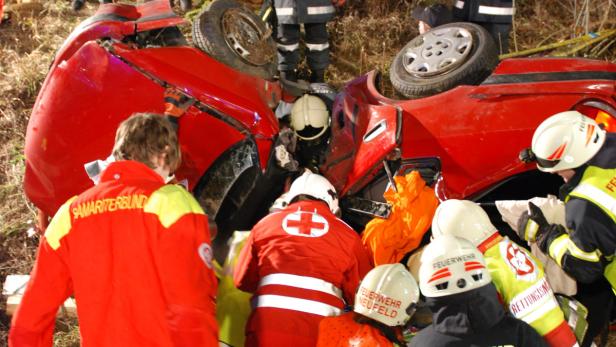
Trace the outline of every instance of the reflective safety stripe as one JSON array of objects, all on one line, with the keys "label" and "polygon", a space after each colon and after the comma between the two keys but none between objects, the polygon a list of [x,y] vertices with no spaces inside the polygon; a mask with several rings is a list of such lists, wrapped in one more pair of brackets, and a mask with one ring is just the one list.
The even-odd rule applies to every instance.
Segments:
[{"label": "reflective safety stripe", "polygon": [[290,7],[288,8],[276,8],[276,15],[279,16],[289,16],[293,15],[294,11],[294,8]]},{"label": "reflective safety stripe", "polygon": [[557,262],[559,266],[562,266],[562,258],[564,254],[568,249],[567,245],[570,240],[568,234],[563,234],[555,239],[549,246],[549,255]]},{"label": "reflective safety stripe", "polygon": [[76,196],[71,198],[61,206],[53,218],[46,230],[44,236],[47,242],[53,250],[57,250],[60,246],[60,240],[69,233],[72,225],[70,213],[70,206],[73,201],[78,197]]},{"label": "reflective safety stripe", "polygon": [[321,302],[278,295],[261,295],[256,298],[255,307],[264,307],[277,308],[303,312],[323,316],[335,316],[339,315],[343,312],[338,308]]},{"label": "reflective safety stripe", "polygon": [[590,200],[600,205],[605,210],[611,212],[612,219],[614,219],[614,215],[616,215],[616,199],[608,194],[602,190],[590,184],[586,183],[582,183],[577,186],[571,193],[572,196],[577,196],[585,198]]},{"label": "reflective safety stripe", "polygon": [[527,223],[524,231],[525,239],[530,241],[534,241],[536,236],[536,234],[539,228],[539,226],[536,222],[531,219],[529,219]]},{"label": "reflective safety stripe", "polygon": [[329,48],[329,43],[319,44],[314,44],[306,43],[306,47],[311,51],[321,51]]},{"label": "reflective safety stripe", "polygon": [[511,7],[501,7],[483,6],[479,6],[478,13],[488,15],[496,15],[511,16],[515,14],[515,8]]},{"label": "reflective safety stripe", "polygon": [[281,44],[277,44],[278,49],[282,50],[283,51],[288,51],[288,52],[296,50],[299,48],[299,43],[295,43],[297,44],[285,45]]},{"label": "reflective safety stripe", "polygon": [[335,11],[334,7],[330,5],[326,6],[322,6],[308,7],[307,10],[307,14],[310,15],[317,15],[334,13]]},{"label": "reflective safety stripe", "polygon": [[545,318],[545,317],[550,311],[555,309],[559,309],[559,306],[554,296],[553,292],[550,291],[550,295],[547,296],[544,302],[542,302],[540,306],[526,316],[520,318],[530,324],[534,322],[540,321],[540,320]]},{"label": "reflective safety stripe", "polygon": [[270,285],[281,285],[318,291],[333,295],[339,298],[342,298],[342,291],[332,284],[324,280],[312,277],[280,273],[268,275],[262,278],[259,284],[259,287]]},{"label": "reflective safety stripe", "polygon": [[152,213],[156,215],[162,225],[166,228],[172,225],[183,216],[187,214],[198,214],[203,215],[205,214],[200,205],[191,194],[181,187],[176,185],[164,185],[151,195],[145,205],[143,210],[147,213]]},{"label": "reflective safety stripe", "polygon": [[[544,276],[538,281],[515,295],[508,304],[510,312],[517,318],[526,322],[532,326],[542,335],[546,334],[552,330],[563,321],[562,313],[558,314],[559,310],[559,306],[547,281]],[[514,287],[506,287],[510,290],[515,290]]]},{"label": "reflective safety stripe", "polygon": [[464,1],[459,1],[459,0],[455,2],[455,7],[459,9],[463,9],[464,5]]},{"label": "reflective safety stripe", "polygon": [[568,238],[567,246],[567,250],[576,258],[590,262],[599,262],[600,260],[600,256],[601,254],[599,250],[596,250],[592,252],[587,252],[577,247],[574,242],[569,239]]}]

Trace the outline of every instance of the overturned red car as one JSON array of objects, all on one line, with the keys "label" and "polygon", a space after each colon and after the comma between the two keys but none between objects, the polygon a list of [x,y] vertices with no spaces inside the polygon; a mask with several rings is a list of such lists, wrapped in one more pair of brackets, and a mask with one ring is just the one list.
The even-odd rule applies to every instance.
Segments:
[{"label": "overturned red car", "polygon": [[[228,46],[259,72],[246,74],[221,63],[202,50],[188,44],[177,27],[184,21],[172,12],[167,1],[153,1],[141,5],[103,4],[95,15],[79,25],[58,51],[36,101],[28,126],[26,138],[26,169],[24,183],[26,195],[42,211],[42,220],[53,214],[65,200],[93,185],[83,168],[85,163],[110,155],[117,124],[135,112],[162,112],[164,89],[173,86],[195,102],[179,121],[179,133],[183,162],[176,175],[179,180],[184,180],[209,215],[214,218],[223,234],[234,229],[248,228],[267,211],[268,204],[284,189],[272,157],[280,126],[273,112],[283,92],[279,83],[260,72],[271,69],[271,62],[244,49],[247,43],[232,35],[226,35]],[[517,159],[520,150],[529,146],[533,131],[542,120],[557,112],[574,109],[597,119],[612,131],[616,130],[616,63],[582,59],[509,59],[488,64],[477,56],[482,34],[471,27],[452,24],[435,36],[416,39],[399,56],[394,84],[418,87],[412,99],[393,100],[379,93],[381,75],[374,71],[353,80],[340,90],[332,107],[331,136],[320,170],[337,188],[342,198],[343,216],[360,225],[365,216],[377,215],[389,175],[399,175],[417,169],[429,183],[434,184],[440,198],[465,198],[484,201],[506,198],[525,198],[532,192],[553,190],[557,182]],[[235,19],[246,21],[247,27],[254,24],[234,1],[226,1],[226,7],[218,10],[223,24]],[[465,79],[456,86],[444,86],[442,79],[466,68]],[[445,62],[432,60],[430,52],[446,52],[452,42],[456,47]],[[431,89],[426,81],[435,82],[437,86]],[[469,73],[467,64],[474,64]]]}]

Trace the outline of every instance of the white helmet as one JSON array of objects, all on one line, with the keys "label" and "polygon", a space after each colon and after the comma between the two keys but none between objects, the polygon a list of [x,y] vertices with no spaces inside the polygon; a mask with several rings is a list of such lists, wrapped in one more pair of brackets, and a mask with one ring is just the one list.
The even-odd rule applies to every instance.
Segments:
[{"label": "white helmet", "polygon": [[542,122],[534,133],[532,141],[532,151],[536,157],[538,169],[547,172],[552,172],[576,168],[584,164],[596,154],[604,143],[606,136],[605,131],[601,129],[594,120],[576,111],[567,111],[553,115]]},{"label": "white helmet", "polygon": [[287,197],[287,191],[280,196],[276,199],[270,207],[269,210],[270,213],[276,212],[284,209],[288,206],[289,202],[289,201]]},{"label": "white helmet", "polygon": [[337,214],[339,210],[339,205],[337,193],[333,185],[324,177],[306,170],[301,176],[295,179],[286,195],[286,201],[289,203],[295,198],[300,195],[307,195],[326,202],[333,213]]},{"label": "white helmet", "polygon": [[416,282],[411,275],[401,263],[380,265],[376,267],[366,274],[359,287],[355,298],[354,311],[389,326],[397,326],[404,325],[411,317],[415,310],[416,304],[419,298],[419,289]]},{"label": "white helmet", "polygon": [[328,128],[330,123],[330,118],[329,113],[325,104],[319,97],[306,94],[296,100],[291,110],[290,125],[300,139],[305,140],[313,140],[318,138],[324,134]]},{"label": "white helmet", "polygon": [[447,235],[441,235],[426,246],[422,255],[419,273],[421,291],[425,297],[441,297],[469,291],[491,283],[491,277],[486,267],[484,258],[477,248],[468,241],[458,237]]},{"label": "white helmet", "polygon": [[477,247],[496,233],[499,233],[491,222],[486,212],[478,205],[472,201],[451,199],[443,202],[438,206],[432,221],[432,232],[434,239],[444,235],[451,235],[463,238],[468,240],[476,247]]}]

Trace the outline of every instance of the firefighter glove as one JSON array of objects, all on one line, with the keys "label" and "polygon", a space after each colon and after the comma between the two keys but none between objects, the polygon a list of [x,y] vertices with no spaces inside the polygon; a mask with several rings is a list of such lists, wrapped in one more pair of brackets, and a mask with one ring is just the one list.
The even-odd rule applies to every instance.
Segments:
[{"label": "firefighter glove", "polygon": [[562,235],[567,233],[563,225],[557,224],[550,224],[546,229],[544,233],[538,235],[536,241],[537,245],[542,252],[549,255],[549,246],[552,241]]},{"label": "firefighter glove", "polygon": [[534,153],[532,152],[531,148],[524,148],[519,154],[519,158],[522,162],[527,163],[531,163],[536,161],[536,157]]},{"label": "firefighter glove", "polygon": [[541,238],[542,234],[546,234],[550,227],[550,225],[543,214],[540,208],[531,202],[529,202],[529,209],[521,215],[518,221],[518,233],[521,238],[529,242],[534,242]]},{"label": "firefighter glove", "polygon": [[194,103],[194,99],[190,98],[178,90],[174,88],[167,88],[164,93],[165,111],[166,116],[178,118],[183,115],[190,106]]}]

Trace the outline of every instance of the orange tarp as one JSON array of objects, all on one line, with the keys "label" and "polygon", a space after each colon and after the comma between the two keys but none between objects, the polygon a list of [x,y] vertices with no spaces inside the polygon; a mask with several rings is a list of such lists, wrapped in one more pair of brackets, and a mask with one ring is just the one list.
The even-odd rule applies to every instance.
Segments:
[{"label": "orange tarp", "polygon": [[428,187],[417,171],[413,171],[405,176],[398,176],[394,177],[398,191],[397,194],[391,187],[385,192],[384,197],[392,206],[392,210],[388,219],[376,218],[368,223],[362,235],[363,244],[371,253],[375,266],[399,262],[405,254],[415,249],[419,244],[423,236],[430,226],[436,209],[439,203],[432,188]]}]

